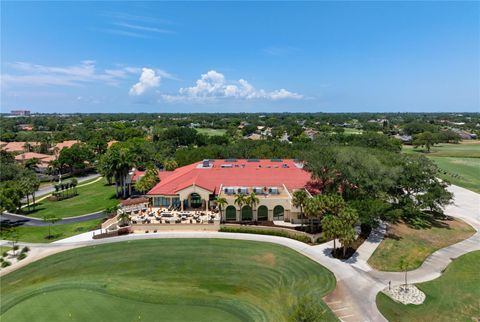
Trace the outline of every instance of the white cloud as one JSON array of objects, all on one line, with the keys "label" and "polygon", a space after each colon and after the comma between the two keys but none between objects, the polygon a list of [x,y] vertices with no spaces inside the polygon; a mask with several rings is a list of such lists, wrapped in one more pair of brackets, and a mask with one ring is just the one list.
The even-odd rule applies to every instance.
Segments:
[{"label": "white cloud", "polygon": [[95,61],[89,60],[85,60],[76,65],[64,66],[51,66],[34,64],[27,62],[15,62],[6,64],[11,68],[17,72],[13,74],[1,74],[2,83],[11,84],[42,86],[54,85],[57,86],[77,86],[85,83],[98,82],[103,82],[110,85],[117,85],[119,81],[126,78],[134,72],[134,70],[139,70],[132,67],[125,67],[113,69],[108,69],[101,71],[97,71]]},{"label": "white cloud", "polygon": [[143,94],[148,90],[152,88],[155,88],[159,86],[161,77],[160,76],[156,74],[155,70],[148,68],[142,68],[142,73],[139,79],[139,82],[132,86],[129,92],[129,95],[134,96],[139,96]]},{"label": "white cloud", "polygon": [[198,101],[198,102],[214,100],[220,98],[251,99],[268,99],[272,100],[291,99],[303,99],[302,95],[283,89],[276,90],[269,92],[262,89],[256,90],[248,81],[241,79],[236,82],[230,83],[227,82],[224,75],[214,70],[210,70],[206,74],[202,74],[200,79],[197,80],[195,86],[180,89],[178,95],[162,95],[162,98],[166,101],[170,102],[187,101]]}]

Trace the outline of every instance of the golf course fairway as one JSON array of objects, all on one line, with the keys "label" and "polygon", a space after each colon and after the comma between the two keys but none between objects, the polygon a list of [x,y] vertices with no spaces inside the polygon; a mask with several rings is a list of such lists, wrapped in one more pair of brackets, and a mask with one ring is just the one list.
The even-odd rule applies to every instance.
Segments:
[{"label": "golf course fairway", "polygon": [[1,280],[1,313],[0,318],[2,322],[17,321],[285,321],[299,298],[306,296],[315,298],[323,308],[326,321],[336,321],[335,316],[320,299],[335,287],[334,275],[319,264],[292,250],[275,244],[247,241],[215,239],[152,239],[132,241],[85,247],[61,253],[45,258],[4,276]]}]

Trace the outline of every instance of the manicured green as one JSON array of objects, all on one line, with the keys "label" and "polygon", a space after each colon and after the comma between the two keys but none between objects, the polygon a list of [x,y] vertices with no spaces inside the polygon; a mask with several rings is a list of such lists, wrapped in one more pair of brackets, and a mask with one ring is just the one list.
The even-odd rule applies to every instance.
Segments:
[{"label": "manicured green", "polygon": [[[444,157],[471,157],[480,158],[480,141],[462,141],[462,143],[456,144],[449,144],[443,143],[435,145],[431,148],[431,152],[425,155],[431,156]],[[413,146],[405,145],[402,150],[407,153],[424,153],[424,149],[422,147],[414,148]]]},{"label": "manicured green", "polygon": [[[78,223],[71,224],[67,224],[55,225],[51,226],[51,235],[54,237],[47,239],[49,232],[48,226],[22,226],[18,227],[19,237],[19,241],[23,242],[42,243],[47,243],[69,237],[96,229],[98,229],[101,222],[98,218],[97,220],[86,221]],[[0,239],[2,239],[2,235],[0,232]]]},{"label": "manicured green", "polygon": [[199,134],[204,134],[210,136],[221,136],[225,134],[227,130],[223,129],[204,128],[198,128],[196,129]]},{"label": "manicured green", "polygon": [[326,311],[325,321],[336,321],[335,316],[320,299],[336,287],[333,274],[320,265],[290,249],[275,244],[246,241],[211,239],[149,239],[85,247],[57,254],[33,263],[3,277],[0,293],[1,322],[18,321],[179,321],[285,321],[297,298],[306,295],[313,296]]},{"label": "manicured green", "polygon": [[449,220],[445,221],[438,221],[431,228],[423,229],[416,229],[401,223],[390,226],[385,238],[367,262],[373,267],[382,271],[401,271],[400,262],[403,256],[408,263],[409,270],[420,267],[427,257],[437,250],[461,241],[473,235],[475,231],[471,226],[459,220]]},{"label": "manicured green", "polygon": [[480,193],[480,158],[465,158],[443,157],[429,157],[436,163],[440,170],[439,177],[450,182],[451,183],[479,193]]},{"label": "manicured green", "polygon": [[472,321],[477,321],[480,317],[480,274],[477,272],[480,264],[480,251],[476,251],[462,256],[453,261],[447,268],[441,277],[429,282],[418,284],[417,285],[426,295],[426,299],[424,303],[420,305],[404,305],[394,301],[384,294],[379,292],[376,300],[377,306],[383,315],[391,322],[414,322],[433,321],[437,322]]},{"label": "manicured green", "polygon": [[344,132],[342,133],[347,134],[362,134],[363,131],[361,129],[351,128],[344,128]]},{"label": "manicured green", "polygon": [[403,148],[403,153],[422,154],[426,156],[436,163],[439,168],[439,172],[438,176],[442,179],[446,180],[455,185],[480,193],[480,141],[464,141],[459,144],[442,144],[432,147],[431,153],[424,153],[424,150],[420,147],[416,149],[414,147],[405,145]]},{"label": "manicured green", "polygon": [[45,216],[53,216],[59,218],[71,217],[83,215],[99,211],[111,206],[118,204],[118,200],[115,197],[115,187],[113,186],[106,185],[104,179],[102,179],[94,183],[76,188],[79,195],[60,201],[50,201],[47,199],[40,201],[35,208],[37,208],[28,214],[33,217],[42,218]]}]

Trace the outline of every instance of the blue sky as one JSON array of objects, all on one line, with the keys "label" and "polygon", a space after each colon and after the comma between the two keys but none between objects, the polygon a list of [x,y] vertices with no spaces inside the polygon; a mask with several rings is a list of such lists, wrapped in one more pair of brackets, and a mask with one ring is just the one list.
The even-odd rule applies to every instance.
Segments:
[{"label": "blue sky", "polygon": [[480,65],[480,4],[476,2],[256,2],[144,2],[1,2],[1,111],[24,108],[37,112],[288,112],[425,111],[479,111]]}]

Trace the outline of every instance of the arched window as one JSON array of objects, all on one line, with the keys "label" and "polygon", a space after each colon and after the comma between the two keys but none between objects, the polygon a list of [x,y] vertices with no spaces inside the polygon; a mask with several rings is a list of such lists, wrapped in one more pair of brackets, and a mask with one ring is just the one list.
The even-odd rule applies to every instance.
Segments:
[{"label": "arched window", "polygon": [[197,193],[193,193],[191,194],[190,195],[190,206],[193,208],[198,208],[202,207],[202,201],[201,196]]},{"label": "arched window", "polygon": [[226,207],[225,214],[226,218],[225,216],[226,221],[236,221],[236,208],[234,206],[230,205]]},{"label": "arched window", "polygon": [[263,205],[259,207],[257,211],[257,216],[259,221],[267,221],[268,219],[268,208],[265,206]]},{"label": "arched window", "polygon": [[241,219],[244,220],[252,220],[253,218],[253,212],[251,207],[247,205],[246,205],[242,208],[241,215]]},{"label": "arched window", "polygon": [[273,219],[276,220],[283,220],[284,218],[284,208],[282,206],[278,205],[274,207],[273,212]]}]

